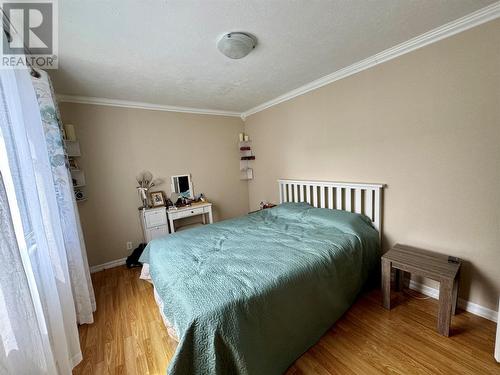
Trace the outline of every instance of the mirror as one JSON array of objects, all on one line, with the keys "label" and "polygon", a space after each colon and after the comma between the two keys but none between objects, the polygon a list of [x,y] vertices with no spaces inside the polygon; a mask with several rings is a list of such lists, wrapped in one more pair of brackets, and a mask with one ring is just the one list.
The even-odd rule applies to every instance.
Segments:
[{"label": "mirror", "polygon": [[185,198],[194,199],[194,193],[190,176],[190,174],[180,175],[172,176],[172,192],[178,193],[180,197]]}]

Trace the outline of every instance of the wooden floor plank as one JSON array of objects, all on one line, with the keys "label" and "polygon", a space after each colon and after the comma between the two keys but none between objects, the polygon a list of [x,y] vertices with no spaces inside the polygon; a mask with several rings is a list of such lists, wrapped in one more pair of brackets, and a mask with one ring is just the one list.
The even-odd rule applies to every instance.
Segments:
[{"label": "wooden floor plank", "polygon": [[[300,357],[287,371],[285,375],[380,374],[500,374],[500,365],[493,359],[493,352],[496,324],[466,312],[461,312],[452,318],[451,337],[447,338],[436,333],[437,301],[432,299],[424,299],[416,293],[393,293],[393,307],[389,312],[381,306],[381,295],[378,289],[361,295],[351,308],[323,337],[319,342]],[[95,314],[95,324],[79,326],[83,360],[73,371],[73,375],[88,374],[165,374],[168,363],[175,351],[176,342],[168,336],[154,299],[151,284],[139,279],[140,270],[119,267],[92,274],[98,309]]]}]

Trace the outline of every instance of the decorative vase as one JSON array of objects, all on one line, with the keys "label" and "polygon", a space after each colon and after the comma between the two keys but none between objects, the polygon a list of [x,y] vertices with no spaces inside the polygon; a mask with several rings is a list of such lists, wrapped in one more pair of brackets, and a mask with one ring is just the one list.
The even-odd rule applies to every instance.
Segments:
[{"label": "decorative vase", "polygon": [[137,188],[143,207],[141,208],[145,209],[149,208],[149,205],[147,195],[148,190],[147,188],[139,187]]}]

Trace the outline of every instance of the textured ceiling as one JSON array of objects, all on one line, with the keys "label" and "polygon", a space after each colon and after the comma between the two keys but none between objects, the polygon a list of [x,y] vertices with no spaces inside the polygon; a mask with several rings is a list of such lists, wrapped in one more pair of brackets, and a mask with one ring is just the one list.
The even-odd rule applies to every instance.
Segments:
[{"label": "textured ceiling", "polygon": [[[312,1],[270,0],[229,0],[225,1],[207,0],[106,0],[65,0],[59,2],[59,70],[51,72],[57,93],[152,103],[157,104],[243,112],[298,87],[490,4],[495,0],[323,0]],[[231,60],[221,54],[216,47],[217,39],[227,31],[247,31],[258,37],[259,45],[245,59]]]}]

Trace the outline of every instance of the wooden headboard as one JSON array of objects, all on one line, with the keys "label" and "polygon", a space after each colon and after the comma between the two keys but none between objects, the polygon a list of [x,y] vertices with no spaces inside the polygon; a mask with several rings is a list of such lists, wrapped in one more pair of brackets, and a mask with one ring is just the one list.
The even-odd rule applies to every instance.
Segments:
[{"label": "wooden headboard", "polygon": [[382,236],[382,190],[385,185],[381,184],[347,183],[339,182],[296,180],[278,179],[279,187],[280,203],[289,202],[306,202],[316,207],[343,210],[363,214],[370,218],[374,226]]}]

